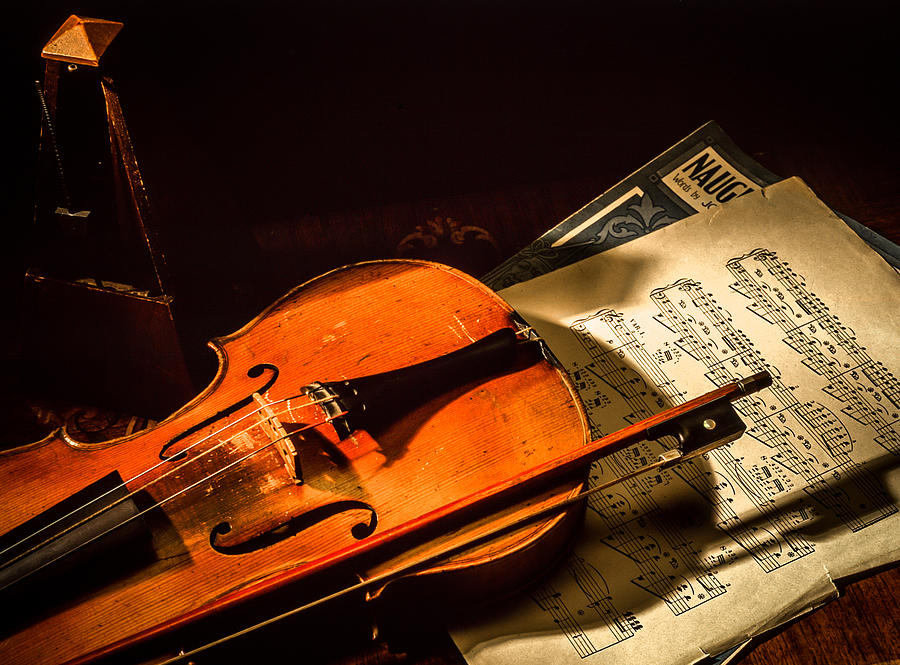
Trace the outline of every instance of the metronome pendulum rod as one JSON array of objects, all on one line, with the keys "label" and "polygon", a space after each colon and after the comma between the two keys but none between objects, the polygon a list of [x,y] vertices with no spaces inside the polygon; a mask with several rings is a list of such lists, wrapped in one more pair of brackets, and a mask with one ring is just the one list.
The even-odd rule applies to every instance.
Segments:
[{"label": "metronome pendulum rod", "polygon": [[51,145],[53,150],[58,178],[67,212],[71,212],[72,202],[67,184],[61,152],[56,135],[54,123],[48,107],[42,87],[39,81],[34,82],[42,111],[42,115],[47,127]]}]

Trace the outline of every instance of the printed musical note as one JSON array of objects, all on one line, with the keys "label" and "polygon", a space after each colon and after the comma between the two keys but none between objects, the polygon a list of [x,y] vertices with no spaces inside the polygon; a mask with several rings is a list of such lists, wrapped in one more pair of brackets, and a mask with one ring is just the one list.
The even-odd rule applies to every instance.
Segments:
[{"label": "printed musical note", "polygon": [[[605,482],[656,458],[670,442],[651,442],[629,447],[592,465],[588,485],[606,487],[600,495],[590,496],[584,531],[575,548],[591,570],[602,572],[610,588],[592,586],[570,564],[554,572],[549,582],[578,624],[555,640],[547,633],[550,614],[530,600],[517,607],[535,627],[520,634],[503,619],[494,626],[473,628],[465,654],[477,665],[515,661],[569,663],[636,662],[658,652],[683,665],[696,662],[699,655],[772,627],[836,595],[834,581],[898,560],[896,455],[900,391],[896,362],[896,332],[900,318],[900,281],[878,256],[870,255],[839,219],[800,182],[791,179],[660,231],[657,240],[632,242],[500,293],[541,336],[568,372],[584,402],[593,434],[612,433],[623,425],[721,385],[765,369],[774,377],[772,387],[733,403],[749,430],[738,440],[670,469],[608,487]],[[608,599],[623,618],[638,616],[643,629],[616,643],[605,623],[585,618],[587,597]],[[591,645],[577,652],[572,644],[584,633]]]},{"label": "printed musical note", "polygon": [[[562,594],[549,584],[542,585],[531,592],[531,598],[540,608],[552,615],[554,623],[564,635],[579,657],[584,658],[633,636],[642,626],[632,612],[618,612],[613,604],[606,581],[600,573],[577,554],[573,554],[566,560],[566,568],[581,595],[570,593],[568,604]],[[576,611],[570,610],[570,604]],[[597,628],[598,623],[604,628]]]},{"label": "printed musical note", "polygon": [[900,381],[880,362],[873,360],[857,340],[855,332],[842,324],[825,303],[808,289],[804,278],[793,271],[786,262],[780,261],[775,253],[765,249],[758,249],[729,261],[726,266],[736,280],[730,288],[752,301],[747,309],[783,331],[785,343],[803,357],[802,364],[828,382],[821,389],[846,406],[840,411],[875,432],[874,440],[891,454],[900,455]]},{"label": "printed musical note", "polygon": [[[858,531],[897,512],[871,473],[851,458],[852,440],[843,423],[822,404],[798,401],[791,388],[781,381],[778,369],[768,364],[746,336],[732,324],[731,318],[695,280],[682,279],[669,286],[654,290],[650,297],[660,312],[655,319],[679,337],[678,344],[693,358],[705,366],[707,379],[719,386],[756,371],[767,370],[773,375],[773,386],[735,405],[737,409],[752,425],[746,433],[774,451],[770,459],[802,479],[805,484],[804,491],[853,531]],[[794,311],[787,303],[779,308],[769,306],[761,315],[776,321],[782,311]],[[808,304],[803,308],[821,316],[825,306]]]},{"label": "printed musical note", "polygon": [[[716,512],[718,527],[749,553],[767,573],[814,551],[814,546],[795,533],[799,525],[774,509],[773,493],[762,489],[749,480],[749,473],[726,447],[711,453],[721,472],[719,481],[691,461],[684,464],[674,472],[709,503]],[[675,359],[671,350],[667,359],[664,351],[651,354],[640,340],[639,333],[623,314],[607,309],[573,323],[571,330],[592,360],[585,366],[602,368],[594,373],[628,403],[629,413],[653,413],[685,401],[684,392],[677,389],[660,362]],[[588,505],[609,523],[617,537],[606,542],[636,562],[641,570],[641,586],[664,600],[676,614],[690,607],[674,590],[674,583],[664,589],[671,577],[654,568],[653,561],[641,556],[642,550],[629,550],[625,544],[637,539],[629,533],[635,526],[616,519],[617,511],[599,496]],[[711,589],[704,595],[707,600],[725,591],[716,576],[703,572],[704,565],[697,553],[682,552],[681,569],[697,570],[697,582]],[[608,463],[624,474],[655,456],[646,443],[613,456]],[[653,480],[651,476],[624,484],[633,492],[629,504],[639,507],[641,516],[652,516],[660,511],[644,484]],[[750,528],[737,513],[733,504],[736,494],[755,508],[762,526]],[[703,354],[698,337],[688,332],[687,337],[693,342],[683,349],[689,357],[701,358]],[[731,353],[750,348],[738,338],[727,337],[723,340]],[[680,534],[668,533],[669,548],[684,538]],[[588,397],[585,401],[589,415],[593,413],[595,400]],[[772,536],[764,540],[757,536],[760,527]],[[666,528],[657,527],[661,532],[673,529],[669,523]],[[681,300],[680,310],[687,307],[687,300]],[[643,456],[634,452],[643,448]],[[635,391],[635,384],[644,388]]]}]

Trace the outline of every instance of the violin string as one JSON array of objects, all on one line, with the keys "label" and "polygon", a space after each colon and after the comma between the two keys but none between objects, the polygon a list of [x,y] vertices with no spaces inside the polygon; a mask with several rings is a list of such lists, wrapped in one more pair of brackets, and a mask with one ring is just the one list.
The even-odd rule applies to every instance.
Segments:
[{"label": "violin string", "polygon": [[[236,437],[249,431],[262,423],[256,422],[208,449],[191,457],[183,463],[150,480],[140,487],[130,491],[118,499],[63,530],[48,537],[0,565],[0,571],[31,553],[36,551],[125,501],[156,483],[231,442]],[[174,455],[137,474],[122,484],[127,484],[172,461],[179,455],[183,454],[252,416],[259,413],[265,409],[304,396],[303,394],[297,394],[266,404],[235,420],[193,443]],[[25,543],[39,534],[119,489],[114,487],[41,528],[29,534],[0,552],[1,555]],[[328,400],[328,398],[321,398],[303,403],[275,414],[276,418],[297,409],[320,404]]]},{"label": "violin string", "polygon": [[[124,481],[123,485],[130,483],[160,467],[175,460],[177,456],[183,454],[252,416],[257,414],[266,408],[305,396],[301,393],[284,398],[259,407],[200,439],[179,452]],[[4,568],[30,553],[40,548],[133,496],[138,492],[144,490],[152,484],[185,466],[181,465],[136,489],[65,530],[31,547],[28,551],[21,553],[11,560],[0,565],[0,571]],[[39,534],[103,498],[116,491],[118,487],[113,488],[79,506],[48,524],[27,535],[17,542],[0,551],[0,556],[21,545]],[[297,409],[324,403],[329,398],[320,398],[297,406]],[[199,459],[207,453],[221,446],[219,445],[188,460],[185,464]],[[248,431],[260,423],[255,423],[233,436],[237,436]],[[288,410],[275,415],[277,416],[294,411],[289,405]]]},{"label": "violin string", "polygon": [[349,414],[345,411],[332,416],[326,417],[323,421],[305,426],[291,433],[276,438],[219,469],[164,498],[85,541],[62,553],[58,556],[27,572],[0,588],[0,592],[10,585],[33,574],[54,563],[63,557],[75,552],[130,522],[167,503],[239,464],[273,446],[279,442],[300,432],[320,427],[331,422],[333,420]]},{"label": "violin string", "polygon": [[[213,641],[204,644],[189,651],[183,651],[173,657],[158,663],[155,665],[170,665],[194,656],[215,647],[298,614],[356,591],[360,591],[379,583],[389,581],[401,571],[395,570],[371,577],[363,579],[359,582],[322,597],[311,602],[279,614]],[[416,567],[423,565],[423,562],[417,562],[401,569],[404,574],[408,573]]]},{"label": "violin string", "polygon": [[361,581],[232,633],[188,651],[184,651],[156,665],[171,665],[220,645],[339,598],[375,585],[386,583],[424,567],[434,565],[442,561],[557,513],[615,485],[632,479],[647,472],[675,464],[688,458],[686,455],[678,458],[662,457],[657,461],[595,486],[547,506],[543,506],[489,531],[480,534],[414,561],[368,578],[358,575]]},{"label": "violin string", "polygon": [[523,341],[530,342],[544,342],[544,339],[534,326],[518,323],[518,327],[515,331],[516,335],[522,338]]},{"label": "violin string", "polygon": [[[121,485],[126,485],[157,469],[221,433],[244,420],[257,414],[265,409],[306,395],[300,393],[263,405],[202,438],[180,451],[123,481]],[[0,571],[31,553],[75,529],[106,511],[127,500],[139,492],[182,467],[177,467],[167,473],[130,492],[73,525],[35,545],[8,561],[0,563]],[[116,491],[118,487],[112,488],[30,533],[0,551],[0,557],[12,550],[19,547],[40,534],[104,498]],[[311,400],[295,408],[318,405],[331,400],[330,396]],[[188,460],[185,464],[198,459],[219,446]],[[516,332],[523,334],[534,328],[523,326]],[[244,433],[259,423],[255,423],[234,436]],[[278,413],[276,417],[293,410],[289,405],[286,412]]]},{"label": "violin string", "polygon": [[[546,517],[553,515],[570,506],[584,501],[591,496],[605,490],[614,485],[633,479],[650,471],[665,469],[708,452],[710,444],[685,451],[680,448],[670,449],[661,454],[656,461],[578,493],[518,516],[498,527],[475,535],[435,552],[369,578],[359,574],[359,582],[229,634],[188,651],[183,650],[175,656],[161,662],[156,665],[171,665],[225,643],[353,592],[409,574],[419,568],[431,565],[491,541],[500,536],[517,530]],[[726,437],[716,441],[713,446],[723,445],[734,438]],[[744,393],[744,388],[739,381],[735,385]]]}]

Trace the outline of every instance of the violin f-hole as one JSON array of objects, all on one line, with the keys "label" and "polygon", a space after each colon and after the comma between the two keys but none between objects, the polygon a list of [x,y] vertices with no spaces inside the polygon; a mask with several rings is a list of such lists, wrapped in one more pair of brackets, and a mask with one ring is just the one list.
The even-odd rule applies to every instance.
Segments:
[{"label": "violin f-hole", "polygon": [[210,417],[188,428],[171,439],[160,449],[159,456],[160,461],[178,461],[186,458],[186,452],[180,452],[170,456],[165,453],[176,443],[210,425],[220,419],[228,416],[254,401],[253,395],[257,393],[263,394],[273,386],[279,376],[279,370],[277,366],[267,363],[260,363],[250,368],[247,372],[247,377],[256,378],[260,376],[267,370],[271,371],[271,376],[265,384],[248,396],[223,409]]},{"label": "violin f-hole", "polygon": [[209,541],[211,548],[220,554],[229,555],[238,555],[245,554],[271,546],[290,538],[315,525],[343,512],[358,510],[368,511],[368,521],[361,521],[351,527],[350,534],[357,540],[362,540],[373,534],[378,524],[378,518],[375,509],[367,503],[355,500],[341,500],[324,505],[292,518],[280,525],[266,532],[233,545],[224,545],[218,542],[220,537],[232,531],[231,523],[223,521],[212,528]]}]

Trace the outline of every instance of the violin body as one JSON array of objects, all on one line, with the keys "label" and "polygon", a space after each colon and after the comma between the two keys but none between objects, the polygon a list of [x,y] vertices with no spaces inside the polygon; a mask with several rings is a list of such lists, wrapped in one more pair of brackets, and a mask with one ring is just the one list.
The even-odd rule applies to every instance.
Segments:
[{"label": "violin body", "polygon": [[[0,659],[5,663],[81,663],[158,643],[174,654],[193,625],[314,578],[334,564],[456,500],[587,443],[587,420],[566,374],[545,360],[517,363],[507,371],[461,385],[418,404],[376,431],[356,430],[342,439],[322,406],[300,389],[316,382],[334,382],[386,372],[440,357],[504,328],[517,328],[512,310],[487,287],[449,268],[417,261],[386,261],[350,266],[315,279],[293,290],[236,333],[210,343],[220,362],[213,383],[186,406],[150,430],[99,444],[78,443],[61,431],[41,441],[0,454],[0,534],[6,534],[115,471],[127,493],[135,493],[132,521],[146,556],[95,584],[62,591],[60,598],[43,597],[26,620],[10,622],[0,634]],[[554,557],[579,520],[572,512],[548,519],[400,581],[395,585],[439,584],[445,589],[490,591],[485,582],[500,578],[517,585]],[[351,574],[365,578],[427,554],[462,536],[456,530],[406,552],[351,560]],[[532,507],[578,491],[582,480],[574,477],[529,500]],[[486,529],[527,508],[518,505],[465,529]],[[38,550],[47,531],[20,548]],[[390,586],[369,593],[370,598],[390,596]],[[277,442],[280,437],[292,443],[294,457]]]}]

